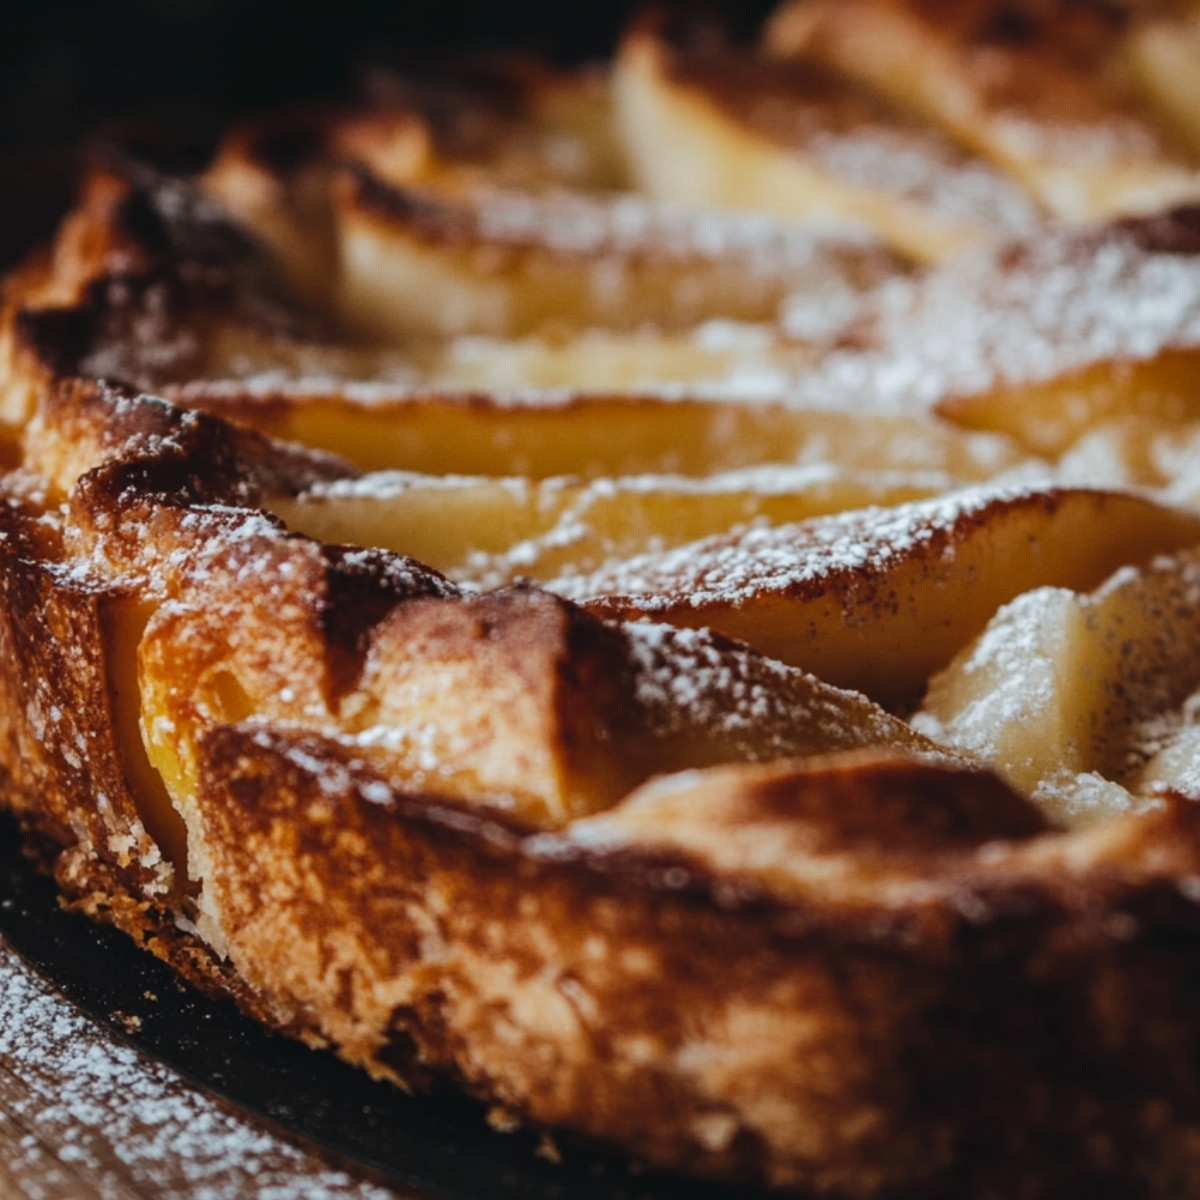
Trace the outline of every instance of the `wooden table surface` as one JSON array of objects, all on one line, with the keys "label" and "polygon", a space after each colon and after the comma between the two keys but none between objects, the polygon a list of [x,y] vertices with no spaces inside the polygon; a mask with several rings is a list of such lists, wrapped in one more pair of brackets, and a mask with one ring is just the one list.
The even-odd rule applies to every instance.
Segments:
[{"label": "wooden table surface", "polygon": [[134,1200],[172,1197],[181,1200],[416,1200],[347,1171],[183,1081],[172,1070],[122,1042],[62,998],[0,940],[0,1196],[5,1200]]}]

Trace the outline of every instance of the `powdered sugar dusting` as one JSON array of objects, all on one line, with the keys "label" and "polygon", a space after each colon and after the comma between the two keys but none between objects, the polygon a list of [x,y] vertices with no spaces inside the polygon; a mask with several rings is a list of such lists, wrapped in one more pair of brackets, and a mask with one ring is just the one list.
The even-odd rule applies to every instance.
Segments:
[{"label": "powdered sugar dusting", "polygon": [[1037,209],[1013,182],[985,163],[960,154],[925,128],[895,126],[863,129],[846,138],[819,134],[810,145],[809,153],[832,175],[855,186],[885,194],[892,194],[924,204],[941,220],[986,227],[995,234],[1013,235],[1035,228],[1040,219]]},{"label": "powdered sugar dusting", "polygon": [[[28,971],[8,948],[0,945],[0,1057],[9,1067],[0,1074],[0,1105],[7,1116],[36,1131],[41,1148],[52,1147],[67,1171],[94,1184],[100,1195],[150,1194],[212,1200],[284,1200],[394,1200],[396,1192],[355,1178],[231,1111],[177,1079],[171,1071],[103,1033]],[[20,1162],[7,1165],[20,1175]],[[40,1165],[33,1178],[43,1178]]]},{"label": "powdered sugar dusting", "polygon": [[1196,689],[1200,681],[1200,565],[1193,551],[1118,570],[1096,591],[1081,595],[1068,589],[1045,587],[1024,593],[999,610],[984,633],[930,684],[924,711],[913,722],[923,732],[978,754],[1064,823],[1080,823],[1136,808],[1142,797],[1165,785],[1186,791],[1194,774]]},{"label": "powdered sugar dusting", "polygon": [[736,745],[750,761],[817,749],[905,743],[905,727],[858,694],[827,686],[795,669],[718,638],[709,630],[682,629],[647,622],[625,625],[635,677],[635,698],[646,712],[649,729],[662,738],[687,730],[703,729]]},{"label": "powdered sugar dusting", "polygon": [[986,252],[969,254],[918,280],[894,279],[879,289],[858,334],[871,348],[835,353],[801,387],[804,394],[884,397],[929,403],[951,396],[976,394],[997,386],[1043,381],[1097,362],[1146,360],[1165,350],[1200,346],[1200,208],[1187,208],[1139,225],[1129,223],[1081,233],[1047,229],[1034,238]]},{"label": "powdered sugar dusting", "polygon": [[572,599],[585,599],[606,596],[636,596],[646,612],[678,604],[682,598],[697,607],[717,603],[735,605],[768,593],[792,590],[845,573],[885,572],[889,565],[914,555],[919,546],[940,540],[946,542],[945,553],[954,552],[949,530],[976,517],[988,507],[1027,494],[1025,489],[977,489],[956,492],[929,501],[916,501],[889,509],[865,508],[806,522],[751,529],[737,536],[708,538],[661,554],[640,555],[584,576],[557,578],[546,586]]},{"label": "powdered sugar dusting", "polygon": [[475,236],[500,244],[541,246],[558,253],[588,257],[646,255],[660,261],[698,259],[746,265],[764,272],[851,268],[875,283],[895,273],[897,262],[868,230],[849,222],[817,224],[784,221],[764,214],[720,210],[692,211],[627,192],[606,198],[563,192],[533,194],[483,186],[471,195],[469,206],[460,210],[458,220],[469,220]]}]

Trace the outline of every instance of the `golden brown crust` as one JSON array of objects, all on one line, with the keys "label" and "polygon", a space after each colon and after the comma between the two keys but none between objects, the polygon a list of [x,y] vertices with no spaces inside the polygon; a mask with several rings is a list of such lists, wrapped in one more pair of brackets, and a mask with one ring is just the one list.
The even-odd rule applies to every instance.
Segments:
[{"label": "golden brown crust", "polygon": [[[315,336],[320,326],[289,298],[277,267],[261,244],[214,202],[184,182],[163,177],[148,167],[105,157],[88,172],[81,202],[67,219],[56,243],[52,271],[45,277],[26,278],[9,289],[9,373],[38,387],[73,374],[147,387],[194,376],[212,368],[228,330],[237,330],[248,344]],[[30,416],[11,401],[7,420],[22,421]]]},{"label": "golden brown crust", "polygon": [[[932,1185],[955,1162],[980,1179],[1022,1178],[1014,1163],[1049,1138],[1059,1145],[1055,1165],[1027,1195],[1052,1195],[1070,1185],[1117,1189],[1189,1178],[1182,1139],[1152,1162],[1154,1096],[1174,1107],[1187,1092],[1173,1055],[1154,1048],[1157,1038],[1186,1018],[1189,965],[1155,935],[1130,933],[1150,913],[1184,945],[1196,916],[1167,879],[1124,874],[1119,847],[1058,881],[1037,865],[1023,875],[1018,850],[999,873],[966,859],[923,904],[905,904],[889,918],[870,906],[856,917],[828,905],[794,908],[761,888],[734,888],[691,855],[632,846],[589,849],[585,835],[526,839],[505,827],[400,796],[384,801],[335,748],[293,743],[260,731],[228,729],[208,739],[205,808],[241,966],[302,1013],[339,1012],[337,1042],[381,1070],[414,1064],[454,1070],[467,1085],[542,1120],[618,1140],[651,1158],[720,1174],[847,1195],[886,1194],[898,1183]],[[1136,1070],[1142,1098],[1097,1112],[1093,1089],[1098,1078]],[[265,858],[296,864],[282,892],[264,896],[257,864]],[[1162,823],[1174,857],[1195,854],[1195,835],[1177,814]],[[1044,1090],[1033,1112],[1009,1113],[1006,1097],[1024,1093],[1033,1077]],[[759,1100],[787,1096],[787,1126],[777,1127]],[[831,818],[849,832],[834,808],[808,810],[818,827]],[[738,817],[747,836],[760,816],[752,808]],[[318,756],[331,773],[304,769]],[[301,831],[291,813],[314,814]],[[756,1029],[772,1030],[757,1054]]]}]

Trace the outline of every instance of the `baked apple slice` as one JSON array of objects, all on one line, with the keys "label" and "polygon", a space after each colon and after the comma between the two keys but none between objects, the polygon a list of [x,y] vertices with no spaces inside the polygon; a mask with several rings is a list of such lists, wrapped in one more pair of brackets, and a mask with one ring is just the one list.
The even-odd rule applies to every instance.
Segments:
[{"label": "baked apple slice", "polygon": [[870,228],[898,251],[920,261],[939,261],[969,246],[1028,231],[1039,222],[1039,211],[1015,182],[985,161],[971,156],[933,128],[895,108],[849,79],[813,62],[784,60],[724,43],[718,31],[655,14],[638,22],[624,39],[614,67],[613,88],[622,133],[638,186],[654,198],[701,207],[753,209],[811,221],[853,219]]},{"label": "baked apple slice", "polygon": [[224,387],[202,384],[171,389],[175,399],[275,437],[334,452],[365,470],[405,470],[429,475],[528,476],[537,479],[566,475],[593,477],[667,473],[696,476],[765,464],[834,463],[849,470],[941,471],[954,478],[978,482],[1029,463],[1029,456],[1011,438],[986,431],[964,430],[930,415],[801,406],[777,399],[753,399],[697,389],[697,395],[548,392],[455,392],[369,385],[360,388],[332,382],[302,388],[279,384],[257,388],[234,382]]},{"label": "baked apple slice", "polygon": [[331,198],[336,162],[361,162],[380,178],[399,187],[417,183],[451,192],[488,180],[530,190],[549,187],[611,190],[623,186],[627,175],[612,132],[608,91],[602,74],[594,71],[555,72],[528,57],[466,61],[435,75],[414,62],[406,73],[375,70],[359,103],[340,108],[313,106],[241,125],[226,136],[198,183],[259,237],[283,263],[292,284],[308,304],[327,311],[333,300],[338,255]]},{"label": "baked apple slice", "polygon": [[1074,231],[1050,227],[1036,237],[969,254],[914,281],[893,281],[873,297],[855,329],[855,345],[834,351],[796,384],[801,396],[855,405],[864,395],[902,407],[924,404],[964,427],[1006,432],[1040,455],[1058,456],[1102,423],[1131,417],[1152,418],[1180,430],[1200,417],[1195,379],[1200,353],[1200,206],[1194,205]]},{"label": "baked apple slice", "polygon": [[[1181,706],[1200,686],[1200,555],[1194,550],[1119,571],[1095,591],[1083,593],[1065,588],[1041,588],[1025,593],[999,611],[983,634],[932,680],[916,725],[990,763],[1016,787],[1040,802],[1053,820],[1065,823],[1096,822],[1146,803],[1152,786],[1182,791],[1187,772],[1179,769],[1184,742],[1172,732],[1186,725]],[[1161,753],[1165,743],[1173,743],[1170,756]],[[1153,767],[1145,764],[1158,751]]]},{"label": "baked apple slice", "polygon": [[797,0],[777,11],[767,30],[767,44],[775,53],[808,57],[827,64],[938,125],[963,145],[985,156],[1022,183],[1049,214],[1074,222],[1161,209],[1197,195],[1195,160],[1161,128],[1127,72],[1123,56],[1124,38],[1136,17],[1121,5],[1104,6],[1060,0],[1045,5],[994,0],[962,5],[929,0]]},{"label": "baked apple slice", "polygon": [[1135,85],[1163,119],[1187,144],[1193,155],[1200,155],[1200,17],[1191,0],[1178,0],[1172,4],[1149,6],[1139,13],[1124,42],[1124,56]]},{"label": "baked apple slice", "polygon": [[646,617],[687,626],[710,626],[839,686],[856,688],[889,705],[918,698],[926,680],[980,633],[1000,606],[1036,586],[1094,588],[1120,566],[1145,562],[1156,554],[1181,549],[1200,540],[1200,516],[1132,493],[1063,488],[1004,492],[976,489],[878,511],[867,510],[706,540],[658,555],[645,555],[587,576],[561,577],[546,586],[583,602],[596,613],[623,618]]},{"label": "baked apple slice", "polygon": [[389,186],[360,167],[340,173],[335,192],[341,315],[363,335],[384,339],[473,334],[520,336],[546,327],[631,329],[649,323],[670,329],[686,328],[716,316],[743,321],[772,321],[788,292],[809,288],[844,305],[846,292],[859,293],[901,269],[897,260],[869,237],[855,230],[809,230],[761,214],[701,213],[668,210],[634,194],[603,197],[569,193],[534,194],[493,186],[451,195],[427,188]]},{"label": "baked apple slice", "polygon": [[732,529],[796,521],[822,514],[875,505],[892,505],[934,494],[948,486],[944,475],[843,469],[820,464],[811,466],[752,468],[697,478],[651,475],[585,481],[571,477],[542,480],[378,473],[314,488],[267,503],[293,529],[326,542],[382,547],[417,559],[459,581],[492,586],[521,579],[542,580],[566,571],[587,572],[652,549],[660,550]]}]

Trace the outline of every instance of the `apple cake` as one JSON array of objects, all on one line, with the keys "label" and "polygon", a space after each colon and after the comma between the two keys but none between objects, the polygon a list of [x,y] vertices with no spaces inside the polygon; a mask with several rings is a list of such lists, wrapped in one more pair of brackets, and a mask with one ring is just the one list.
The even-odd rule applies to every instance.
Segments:
[{"label": "apple cake", "polygon": [[1200,1177],[1200,10],[1079,0],[790,0],[749,45],[694,20],[650,12],[633,23],[609,66],[565,71],[514,57],[374,74],[354,101],[264,117],[231,130],[199,174],[170,174],[116,145],[96,149],[58,235],[8,278],[0,295],[0,739],[3,800],[70,907],[120,927],[190,980],[266,1023],[410,1089],[449,1079],[508,1121],[601,1143],[660,1168],[810,1197],[1196,1198]]}]

